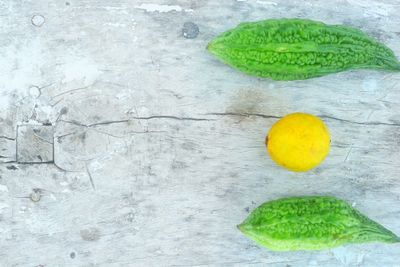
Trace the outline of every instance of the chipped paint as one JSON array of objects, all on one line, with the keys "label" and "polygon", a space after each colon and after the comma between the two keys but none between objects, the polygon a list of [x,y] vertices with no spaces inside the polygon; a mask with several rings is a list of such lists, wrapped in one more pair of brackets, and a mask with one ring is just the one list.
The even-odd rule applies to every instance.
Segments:
[{"label": "chipped paint", "polygon": [[267,1],[260,0],[255,1],[259,4],[266,5],[275,5],[273,6],[279,5],[275,2]]},{"label": "chipped paint", "polygon": [[0,184],[0,192],[8,192],[8,187],[5,185]]},{"label": "chipped paint", "polygon": [[74,81],[81,81],[84,87],[93,84],[96,79],[100,76],[102,72],[99,69],[96,64],[93,63],[93,61],[84,58],[70,57],[63,66],[64,76],[62,83],[68,83]]},{"label": "chipped paint", "polygon": [[181,11],[188,12],[193,12],[193,9],[185,9],[178,5],[169,5],[153,4],[149,3],[149,4],[142,3],[142,4],[135,6],[135,8],[144,10],[148,12],[157,12],[162,13],[175,11],[178,12],[183,12]]}]

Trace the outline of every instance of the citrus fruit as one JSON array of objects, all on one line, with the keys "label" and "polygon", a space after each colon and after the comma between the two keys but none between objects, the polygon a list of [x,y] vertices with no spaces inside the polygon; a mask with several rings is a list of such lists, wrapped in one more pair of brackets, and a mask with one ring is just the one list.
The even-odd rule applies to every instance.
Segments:
[{"label": "citrus fruit", "polygon": [[317,166],[328,154],[330,147],[330,138],[328,130],[322,120],[315,116],[304,113],[293,113],[284,117],[275,123],[271,128],[266,139],[266,143],[268,151],[272,159],[279,165],[291,171],[307,171]]}]

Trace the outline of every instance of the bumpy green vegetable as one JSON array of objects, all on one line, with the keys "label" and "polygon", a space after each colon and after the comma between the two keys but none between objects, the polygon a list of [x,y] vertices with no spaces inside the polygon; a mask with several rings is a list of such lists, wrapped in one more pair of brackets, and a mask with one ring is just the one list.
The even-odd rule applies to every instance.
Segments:
[{"label": "bumpy green vegetable", "polygon": [[360,243],[376,241],[391,243],[400,242],[400,238],[393,233],[382,226],[363,215],[345,202],[334,197],[320,196],[306,196],[280,199],[264,203],[260,207],[256,208],[242,224],[237,227],[247,236],[261,245],[273,250],[281,251],[292,250],[317,250],[330,248],[351,243]]},{"label": "bumpy green vegetable", "polygon": [[207,49],[219,59],[229,65],[251,75],[271,78],[275,80],[298,80],[321,76],[351,69],[374,69],[400,71],[400,64],[391,50],[383,44],[371,38],[361,31],[347,26],[337,25],[327,25],[323,23],[310,20],[298,19],[272,19],[258,22],[242,23],[235,28],[225,32],[209,43]]}]

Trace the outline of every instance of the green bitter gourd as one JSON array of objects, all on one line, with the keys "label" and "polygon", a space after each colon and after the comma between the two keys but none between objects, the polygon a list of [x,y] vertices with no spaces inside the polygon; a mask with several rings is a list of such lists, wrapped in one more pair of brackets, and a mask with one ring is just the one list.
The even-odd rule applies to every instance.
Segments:
[{"label": "green bitter gourd", "polygon": [[318,250],[331,248],[345,244],[370,242],[375,241],[390,243],[400,242],[400,238],[379,224],[366,217],[342,200],[333,197],[323,196],[308,196],[304,197],[296,197],[280,199],[264,203],[253,211],[244,222],[237,227],[248,237],[261,245],[273,250],[279,251],[296,250]]},{"label": "green bitter gourd", "polygon": [[392,51],[383,44],[378,42],[361,31],[347,26],[337,25],[327,25],[321,22],[303,19],[271,19],[257,22],[241,23],[235,28],[222,33],[208,44],[207,49],[223,62],[250,75],[271,78],[275,80],[298,80],[311,78],[352,69],[370,69],[400,71],[400,64]]}]

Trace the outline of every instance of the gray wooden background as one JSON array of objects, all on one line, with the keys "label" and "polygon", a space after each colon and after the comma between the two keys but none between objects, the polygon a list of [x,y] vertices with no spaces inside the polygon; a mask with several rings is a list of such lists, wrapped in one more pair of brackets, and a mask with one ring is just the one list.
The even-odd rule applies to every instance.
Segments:
[{"label": "gray wooden background", "polygon": [[[400,83],[400,74],[369,71],[354,71],[304,81],[280,82],[246,76],[220,63],[205,51],[206,43],[220,33],[242,22],[284,17],[310,18],[332,24],[345,24],[359,28],[386,44],[400,57],[400,1],[390,0],[285,1],[275,0],[186,1],[72,0],[2,0],[0,4],[0,176],[0,266],[329,266],[400,266],[400,245],[375,244],[355,245],[319,252],[298,252],[276,253],[259,247],[242,235],[236,228],[252,209],[265,201],[280,197],[317,194],[331,195],[343,198],[367,215],[400,235]],[[265,135],[278,116],[300,111],[319,115],[329,127],[332,138],[331,152],[322,165],[308,173],[293,173],[277,167],[268,157],[264,144]],[[193,26],[183,36],[184,22],[194,22],[200,30],[198,36]]]}]

